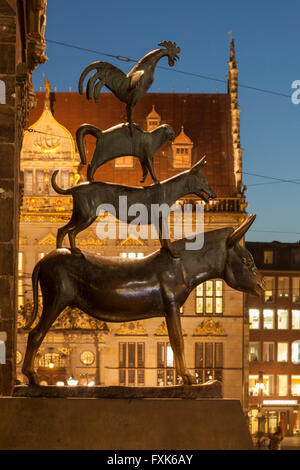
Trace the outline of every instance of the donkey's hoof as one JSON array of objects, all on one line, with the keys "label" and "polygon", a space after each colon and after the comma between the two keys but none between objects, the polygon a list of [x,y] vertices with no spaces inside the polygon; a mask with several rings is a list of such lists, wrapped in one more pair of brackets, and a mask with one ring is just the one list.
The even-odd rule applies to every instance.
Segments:
[{"label": "donkey's hoof", "polygon": [[191,374],[186,374],[182,377],[184,385],[189,385],[196,384],[197,382],[196,377]]}]

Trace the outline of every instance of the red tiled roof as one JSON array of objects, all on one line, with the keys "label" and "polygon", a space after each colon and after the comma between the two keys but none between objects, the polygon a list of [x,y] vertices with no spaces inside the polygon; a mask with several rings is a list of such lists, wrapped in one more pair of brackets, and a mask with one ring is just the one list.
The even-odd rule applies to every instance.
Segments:
[{"label": "red tiled roof", "polygon": [[[207,164],[204,171],[210,185],[215,191],[218,196],[236,196],[236,190],[233,169],[233,159],[231,125],[230,98],[229,94],[204,94],[148,93],[137,103],[133,111],[134,122],[146,129],[146,117],[151,112],[153,104],[161,117],[161,124],[166,123],[172,126],[177,136],[180,132],[183,124],[186,133],[194,143],[192,153],[192,163],[196,162],[205,154],[207,158]],[[52,92],[51,97],[52,112],[56,120],[68,129],[74,137],[77,129],[83,123],[93,124],[103,130],[125,121],[126,113],[125,104],[120,102],[112,93],[100,93],[99,103],[87,100],[85,96],[75,92]],[[98,169],[95,175],[95,179],[133,185],[138,185],[142,174],[139,162],[135,157],[133,169],[119,169],[115,168],[114,162],[109,162]],[[172,167],[172,156],[171,143],[166,143],[156,154],[154,158],[156,174],[159,180],[163,180],[183,171]],[[29,125],[33,124],[40,116],[43,110],[44,92],[36,92],[37,106],[31,112],[29,118]],[[86,139],[87,155],[87,161],[91,159],[94,147],[94,139],[90,136]],[[152,184],[149,174],[145,184]]]}]

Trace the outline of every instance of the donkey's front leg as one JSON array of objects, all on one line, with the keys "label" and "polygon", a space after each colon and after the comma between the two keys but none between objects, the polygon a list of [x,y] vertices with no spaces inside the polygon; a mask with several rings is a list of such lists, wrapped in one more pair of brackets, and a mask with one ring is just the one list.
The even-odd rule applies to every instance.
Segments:
[{"label": "donkey's front leg", "polygon": [[178,304],[174,303],[170,303],[170,304],[166,310],[166,319],[169,337],[175,360],[177,374],[182,377],[184,384],[190,385],[196,383],[196,379],[188,370],[185,363],[184,352],[184,343],[181,326],[180,313],[180,308]]}]

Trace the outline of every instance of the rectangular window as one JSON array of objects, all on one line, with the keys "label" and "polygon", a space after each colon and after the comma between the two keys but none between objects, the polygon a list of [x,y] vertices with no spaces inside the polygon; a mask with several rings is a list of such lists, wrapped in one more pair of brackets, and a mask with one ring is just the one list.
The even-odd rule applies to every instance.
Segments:
[{"label": "rectangular window", "polygon": [[33,193],[33,174],[32,170],[25,170],[24,173],[24,195],[32,195]]},{"label": "rectangular window", "polygon": [[278,343],[277,344],[277,362],[287,362],[288,360],[288,343],[284,343],[280,342]]},{"label": "rectangular window", "polygon": [[133,168],[133,157],[131,156],[121,156],[123,157],[118,157],[115,161],[115,167],[118,168]]},{"label": "rectangular window", "polygon": [[217,342],[195,342],[195,375],[197,379],[197,383],[202,383],[214,379],[222,381],[223,357],[223,343]]},{"label": "rectangular window", "polygon": [[300,375],[292,375],[291,378],[291,394],[294,396],[300,396]]},{"label": "rectangular window", "polygon": [[263,361],[266,362],[274,362],[275,356],[274,351],[275,347],[274,342],[264,342],[263,345]]},{"label": "rectangular window", "polygon": [[300,277],[293,277],[292,280],[292,299],[293,303],[300,303]]},{"label": "rectangular window", "polygon": [[274,252],[271,250],[265,250],[264,253],[264,264],[273,264],[274,262]]},{"label": "rectangular window", "polygon": [[263,312],[263,328],[266,329],[274,329],[274,310],[268,309],[264,309]]},{"label": "rectangular window", "polygon": [[264,384],[263,391],[263,395],[266,396],[273,396],[274,394],[274,376],[272,375],[264,375],[263,378],[263,386]]},{"label": "rectangular window", "polygon": [[119,381],[120,385],[127,385],[131,386],[144,384],[144,371],[145,343],[141,343],[131,342],[127,343],[123,342],[119,344]]},{"label": "rectangular window", "polygon": [[68,170],[65,170],[61,171],[61,187],[64,189],[66,189],[70,187],[70,175]]},{"label": "rectangular window", "polygon": [[39,194],[43,194],[45,189],[44,184],[44,171],[42,170],[36,170],[36,192],[39,196]]},{"label": "rectangular window", "polygon": [[264,295],[265,299],[264,299],[266,303],[273,303],[275,299],[274,297],[275,289],[275,278],[273,277],[264,277],[264,279],[266,287]]},{"label": "rectangular window", "polygon": [[222,315],[223,311],[223,281],[219,280],[210,280],[201,284],[196,287],[196,314],[201,315]]},{"label": "rectangular window", "polygon": [[255,362],[260,360],[260,344],[258,343],[250,342],[249,345],[249,362]]},{"label": "rectangular window", "polygon": [[287,298],[289,295],[289,278],[287,277],[278,277],[278,297],[281,298]]},{"label": "rectangular window", "polygon": [[256,375],[249,375],[249,395],[252,396],[258,396],[258,385],[257,387],[258,380],[258,376]]},{"label": "rectangular window", "polygon": [[24,280],[23,276],[24,272],[24,257],[23,252],[19,252],[18,255],[18,276],[17,291],[17,295],[18,299],[17,300],[17,304],[18,310],[22,307],[24,307]]},{"label": "rectangular window", "polygon": [[277,309],[277,328],[280,330],[284,330],[288,329],[288,310]]},{"label": "rectangular window", "polygon": [[288,376],[286,375],[278,375],[277,378],[277,395],[281,397],[289,395],[288,394]]},{"label": "rectangular window", "polygon": [[157,345],[157,385],[159,386],[170,385],[174,385],[179,380],[176,373],[175,369],[175,365],[173,351],[169,343],[163,342],[159,342]]},{"label": "rectangular window", "polygon": [[292,348],[291,354],[292,356],[292,363],[297,365],[300,364],[300,340],[297,340],[293,342],[291,346]]},{"label": "rectangular window", "polygon": [[292,329],[300,329],[300,310],[292,310]]},{"label": "rectangular window", "polygon": [[260,313],[258,309],[249,309],[249,328],[252,329],[259,329],[260,327]]}]

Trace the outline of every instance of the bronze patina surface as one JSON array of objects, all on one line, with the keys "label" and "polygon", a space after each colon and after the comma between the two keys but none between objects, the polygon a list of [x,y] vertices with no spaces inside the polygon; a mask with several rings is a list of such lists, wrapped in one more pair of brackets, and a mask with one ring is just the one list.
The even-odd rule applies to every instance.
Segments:
[{"label": "bronze patina surface", "polygon": [[171,346],[173,350],[177,374],[182,378],[184,384],[195,384],[195,378],[187,369],[184,356],[184,342],[181,328],[180,309],[190,293],[197,285],[209,279],[221,278],[232,288],[259,296],[263,290],[263,279],[255,265],[251,254],[239,242],[255,219],[253,214],[238,229],[225,228],[205,233],[204,246],[198,250],[186,250],[187,239],[182,239],[172,243],[180,257],[174,258],[167,249],[163,248],[143,258],[133,260],[116,257],[105,257],[77,250],[59,249],[51,252],[38,262],[34,269],[32,276],[34,303],[32,318],[27,327],[31,326],[36,318],[38,306],[38,281],[41,288],[43,300],[43,310],[37,326],[29,333],[26,352],[22,370],[31,385],[40,383],[34,368],[34,361],[37,351],[50,327],[66,306],[76,307],[95,318],[108,322],[124,322],[156,317],[165,317]]},{"label": "bronze patina surface", "polygon": [[89,78],[86,88],[86,95],[88,100],[94,98],[97,103],[101,89],[104,85],[121,101],[126,103],[127,120],[131,128],[133,127],[132,112],[134,106],[145,94],[153,83],[154,77],[154,71],[159,60],[166,56],[168,57],[168,62],[169,66],[174,66],[180,52],[180,48],[170,41],[164,41],[158,44],[162,48],[151,51],[141,59],[137,63],[127,75],[121,70],[115,66],[109,63],[101,61],[97,61],[90,64],[84,69],[80,77],[78,87],[80,95],[84,93],[83,87],[85,79],[90,72],[96,70],[96,72]]},{"label": "bronze patina surface", "polygon": [[153,159],[154,154],[162,145],[168,141],[173,141],[175,138],[175,133],[171,126],[163,124],[151,131],[144,131],[140,126],[134,125],[131,131],[128,124],[120,124],[103,131],[90,124],[83,124],[76,130],[76,141],[82,165],[86,165],[85,135],[93,135],[96,139],[96,147],[91,160],[87,167],[87,177],[88,181],[93,181],[94,174],[98,167],[118,157],[131,155],[139,158],[143,173],[140,183],[144,182],[149,171],[154,183],[159,182],[155,174]]},{"label": "bronze patina surface", "polygon": [[62,189],[57,185],[55,180],[58,170],[53,173],[51,181],[54,189],[57,193],[65,195],[71,195],[73,198],[73,212],[70,221],[64,226],[58,229],[57,236],[57,248],[61,248],[64,237],[68,234],[71,249],[76,249],[75,238],[77,234],[91,225],[96,219],[98,215],[97,211],[100,204],[107,204],[107,211],[113,210],[116,217],[120,220],[128,223],[133,222],[136,218],[136,214],[130,216],[127,211],[123,213],[120,210],[120,197],[126,197],[127,205],[128,208],[136,204],[141,204],[147,212],[148,216],[146,223],[156,222],[162,246],[169,249],[170,253],[174,255],[174,250],[169,242],[169,236],[162,237],[164,232],[167,236],[169,233],[166,226],[167,221],[162,216],[156,221],[152,221],[150,217],[151,211],[151,207],[155,204],[160,204],[164,203],[170,207],[179,199],[184,196],[190,194],[194,194],[206,201],[210,198],[214,198],[215,194],[208,184],[206,178],[201,171],[206,162],[205,156],[190,169],[185,171],[158,184],[142,187],[137,187],[101,182],[92,182],[80,184],[68,189]]}]

